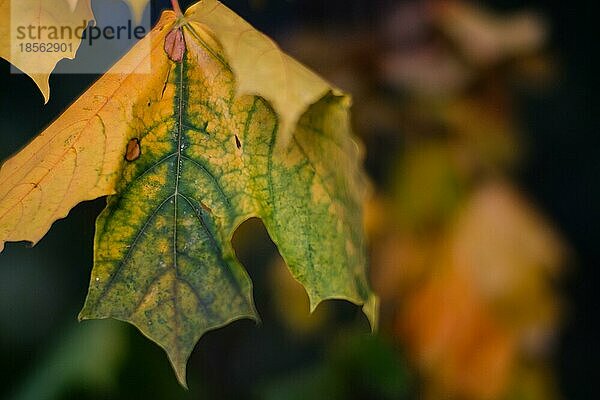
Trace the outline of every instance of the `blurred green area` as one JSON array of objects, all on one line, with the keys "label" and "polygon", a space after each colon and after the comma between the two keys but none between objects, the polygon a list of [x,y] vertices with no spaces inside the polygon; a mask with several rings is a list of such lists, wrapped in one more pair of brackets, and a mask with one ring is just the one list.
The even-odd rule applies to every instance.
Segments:
[{"label": "blurred green area", "polygon": [[[373,282],[382,297],[381,332],[369,336],[368,324],[357,308],[344,302],[327,302],[309,317],[306,297],[284,268],[261,223],[253,219],[240,227],[234,239],[236,252],[254,280],[255,297],[262,324],[242,320],[203,336],[190,360],[188,370],[189,392],[178,386],[164,352],[129,325],[114,321],[75,322],[84,299],[91,269],[94,221],[104,204],[104,198],[78,205],[65,220],[58,221],[38,245],[9,244],[0,256],[0,399],[495,399],[508,400],[591,399],[599,397],[593,375],[598,357],[592,302],[597,301],[592,272],[600,260],[598,221],[598,137],[592,88],[597,84],[591,4],[565,9],[563,4],[537,1],[382,1],[257,0],[224,2],[281,43],[283,47],[353,95],[356,132],[366,144],[366,166],[374,182],[374,200],[368,204],[366,222],[371,244]],[[35,85],[24,76],[10,74],[8,62],[0,61],[0,160],[15,152],[52,120],[94,80],[95,76],[59,75],[51,77],[52,99],[45,107]],[[576,264],[564,279],[566,254],[575,255]],[[153,18],[169,3],[153,0]]]}]

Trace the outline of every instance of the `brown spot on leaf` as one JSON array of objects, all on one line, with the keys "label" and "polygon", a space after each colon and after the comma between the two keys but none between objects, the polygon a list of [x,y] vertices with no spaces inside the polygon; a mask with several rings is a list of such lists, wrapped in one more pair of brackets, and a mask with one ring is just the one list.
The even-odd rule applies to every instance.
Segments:
[{"label": "brown spot on leaf", "polygon": [[169,58],[173,61],[178,63],[182,61],[186,50],[186,46],[184,37],[181,27],[173,30],[166,36],[165,41],[164,48]]},{"label": "brown spot on leaf", "polygon": [[237,134],[235,135],[236,147],[239,149],[241,149],[241,143],[239,137],[238,138]]},{"label": "brown spot on leaf", "polygon": [[200,205],[205,212],[209,214],[211,214],[213,213],[211,208],[206,205],[205,203],[200,201]]},{"label": "brown spot on leaf", "polygon": [[137,138],[133,138],[127,144],[125,157],[126,161],[131,162],[132,162],[138,159],[141,155],[141,151],[140,140]]}]

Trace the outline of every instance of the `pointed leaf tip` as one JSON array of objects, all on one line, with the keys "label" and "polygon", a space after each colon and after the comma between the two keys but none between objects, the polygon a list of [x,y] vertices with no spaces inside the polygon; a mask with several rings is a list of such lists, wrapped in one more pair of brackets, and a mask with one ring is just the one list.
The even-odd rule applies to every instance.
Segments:
[{"label": "pointed leaf tip", "polygon": [[379,305],[380,307],[379,298],[375,294],[371,294],[368,298],[367,302],[363,305],[362,310],[365,315],[369,321],[371,328],[372,332],[377,332],[379,327]]},{"label": "pointed leaf tip", "polygon": [[[5,59],[21,71],[29,76],[36,84],[44,96],[44,105],[48,102],[50,96],[49,77],[59,61],[63,59],[74,59],[82,39],[74,35],[57,38],[52,36],[52,30],[47,28],[57,26],[56,16],[60,16],[60,26],[74,29],[81,26],[82,21],[93,21],[93,15],[89,0],[74,1],[26,0],[0,0],[0,57]],[[22,51],[32,44],[32,40],[39,43],[50,43],[57,44],[61,51],[46,52]],[[35,37],[15,35],[16,29],[11,30],[15,20],[22,26],[46,28],[38,31]]]}]

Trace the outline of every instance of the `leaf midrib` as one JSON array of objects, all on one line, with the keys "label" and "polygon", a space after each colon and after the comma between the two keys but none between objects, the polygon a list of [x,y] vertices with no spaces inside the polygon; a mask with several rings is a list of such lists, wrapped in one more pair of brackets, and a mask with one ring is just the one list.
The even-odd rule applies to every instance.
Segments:
[{"label": "leaf midrib", "polygon": [[179,317],[180,313],[178,305],[178,283],[181,279],[178,268],[178,252],[177,248],[178,236],[178,208],[179,184],[181,171],[182,141],[183,100],[184,90],[183,82],[184,72],[184,64],[183,60],[178,64],[179,72],[179,92],[177,110],[178,117],[177,132],[177,146],[176,153],[177,155],[176,168],[175,187],[173,196],[174,202],[173,238],[173,267],[175,278],[172,282],[173,302],[173,306],[176,312],[174,314],[175,332],[179,332]]}]

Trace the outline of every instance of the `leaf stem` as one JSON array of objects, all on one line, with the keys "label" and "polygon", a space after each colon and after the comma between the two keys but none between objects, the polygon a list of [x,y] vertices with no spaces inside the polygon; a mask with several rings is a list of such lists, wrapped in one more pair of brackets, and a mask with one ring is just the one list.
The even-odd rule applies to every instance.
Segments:
[{"label": "leaf stem", "polygon": [[171,0],[172,7],[178,17],[182,17],[183,15],[182,11],[179,4],[178,0]]}]

